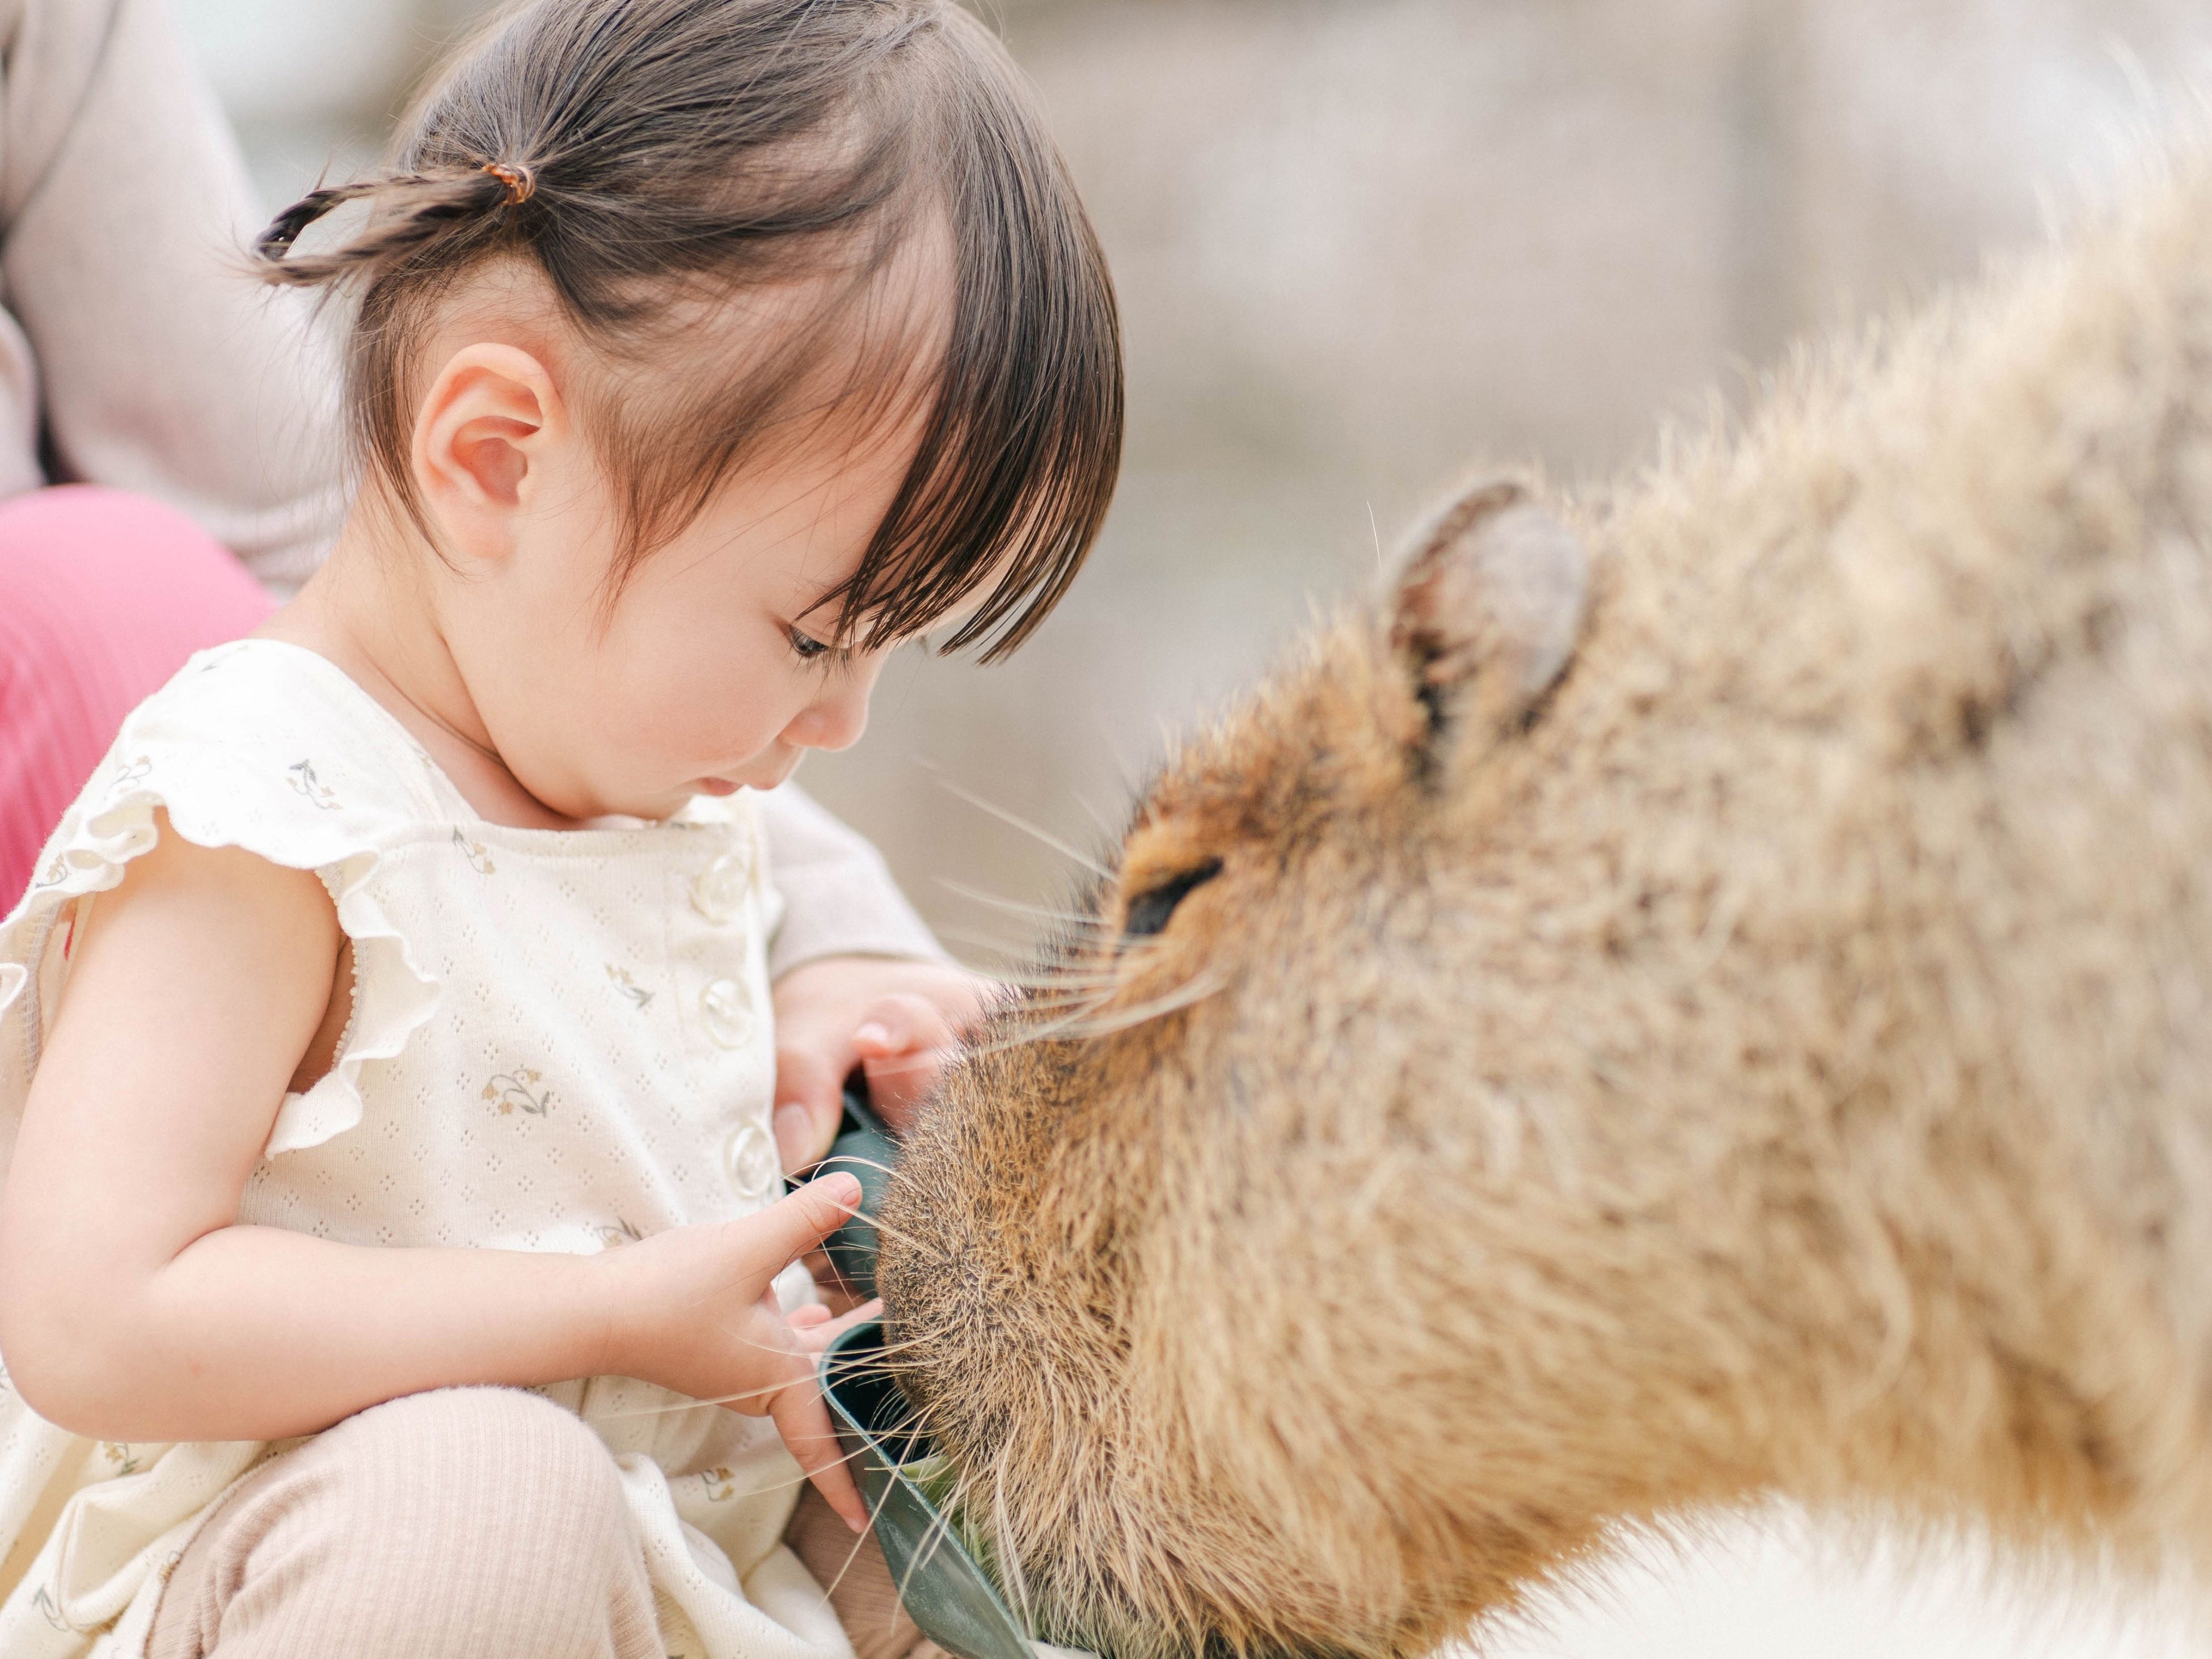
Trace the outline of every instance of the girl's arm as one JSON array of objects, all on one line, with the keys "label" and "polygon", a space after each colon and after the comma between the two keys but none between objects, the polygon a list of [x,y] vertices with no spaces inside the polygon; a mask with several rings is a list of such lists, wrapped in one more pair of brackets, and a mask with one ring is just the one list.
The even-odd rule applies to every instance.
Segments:
[{"label": "girl's arm", "polygon": [[[866,1071],[876,1105],[899,1127],[934,1085],[938,1070],[934,1051],[978,1019],[996,987],[952,962],[901,892],[878,849],[789,782],[758,796],[759,818],[768,842],[769,877],[784,901],[784,916],[770,945],[777,1046],[775,1132],[786,1170],[803,1170],[825,1154],[837,1131],[845,1079],[857,1067]],[[947,1031],[945,1043],[892,1052],[858,1039],[879,1003],[918,999],[933,1007]]]},{"label": "girl's arm", "polygon": [[240,1197],[287,1090],[330,1009],[342,940],[331,902],[317,878],[234,849],[205,850],[166,832],[81,926],[64,996],[35,1076],[0,1206],[0,1346],[16,1388],[40,1415],[81,1433],[118,1441],[272,1439],[314,1431],[366,1407],[410,1392],[458,1383],[533,1384],[611,1370],[775,1415],[794,1453],[848,1515],[859,1504],[839,1464],[802,1342],[763,1300],[772,1276],[846,1218],[860,1194],[849,1177],[830,1177],[742,1222],[679,1229],[603,1256],[340,1245],[285,1230],[234,1224]]},{"label": "girl's arm", "polygon": [[767,842],[769,878],[784,900],[784,915],[770,945],[770,979],[780,981],[803,963],[830,957],[866,957],[951,964],[951,959],[896,885],[882,854],[868,840],[830,813],[792,782],[757,795],[759,821]]}]

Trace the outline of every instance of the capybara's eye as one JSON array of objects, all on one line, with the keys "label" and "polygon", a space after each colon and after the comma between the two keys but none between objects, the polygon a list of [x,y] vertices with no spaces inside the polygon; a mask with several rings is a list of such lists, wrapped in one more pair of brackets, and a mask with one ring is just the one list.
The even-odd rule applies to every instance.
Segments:
[{"label": "capybara's eye", "polygon": [[1217,877],[1223,868],[1220,860],[1212,860],[1151,888],[1130,900],[1123,932],[1126,937],[1150,937],[1159,933],[1166,927],[1178,905],[1194,890]]}]

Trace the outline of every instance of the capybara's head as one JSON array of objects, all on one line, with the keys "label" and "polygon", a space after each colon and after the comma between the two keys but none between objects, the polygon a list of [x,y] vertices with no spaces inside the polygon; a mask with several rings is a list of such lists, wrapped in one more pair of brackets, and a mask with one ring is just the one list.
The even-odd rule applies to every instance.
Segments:
[{"label": "capybara's head", "polygon": [[[1516,975],[1475,998],[1448,990],[1526,926],[1508,866],[1468,863],[1486,817],[1512,812],[1514,766],[1488,791],[1476,781],[1488,756],[1524,744],[1572,662],[1591,580],[1583,542],[1514,481],[1474,489],[1442,515],[1384,606],[1348,615],[1166,768],[1136,811],[1115,865],[1048,958],[1035,989],[982,1040],[908,1145],[887,1215],[880,1277],[909,1389],[958,1468],[1008,1589],[1048,1635],[1115,1653],[1417,1651],[1465,1619],[1468,1586],[1434,1593],[1433,1573],[1446,1560],[1493,1577],[1486,1601],[1529,1565],[1510,1521],[1484,1524],[1424,1498],[1412,1467],[1466,1457],[1465,1344],[1480,1342],[1491,1313],[1474,1299],[1485,1188],[1546,1153],[1516,1114],[1462,1116],[1479,1055],[1534,1036],[1545,1011]],[[1543,1457],[1539,1443],[1486,1445],[1482,1460]]]},{"label": "capybara's head", "polygon": [[1616,497],[1549,507],[1528,485],[1488,483],[1447,507],[1377,605],[1348,611],[1165,764],[1074,923],[917,1125],[888,1203],[878,1279],[902,1382],[963,1479],[962,1505],[1037,1636],[1114,1655],[1412,1655],[1589,1558],[1612,1526],[1764,1490],[1931,1501],[2041,1523],[2148,1505],[2203,1444],[2199,1370],[2162,1264],[2203,1285],[2212,1201],[2189,1207],[2179,1100],[2212,1122],[2212,1042],[2177,987],[2212,985],[2212,684],[2202,655],[2212,631],[2212,165],[2192,163],[2082,248],[1803,374],[1741,438],[1686,446]]}]

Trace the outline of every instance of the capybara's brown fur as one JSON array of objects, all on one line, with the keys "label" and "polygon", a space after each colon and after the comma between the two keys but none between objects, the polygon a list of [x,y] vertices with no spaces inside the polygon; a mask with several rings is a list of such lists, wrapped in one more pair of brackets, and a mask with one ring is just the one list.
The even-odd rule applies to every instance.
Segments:
[{"label": "capybara's brown fur", "polygon": [[1796,374],[1742,436],[1684,446],[1613,495],[1543,511],[1503,485],[1447,514],[1385,604],[1340,619],[1170,763],[1139,805],[1113,875],[1048,964],[1066,988],[1007,1014],[920,1126],[895,1188],[880,1276],[907,1379],[1038,1634],[1115,1654],[1418,1654],[1591,1555],[1611,1526],[1770,1493],[2142,1555],[2212,1550],[2212,157],[2178,160],[2074,246]]}]

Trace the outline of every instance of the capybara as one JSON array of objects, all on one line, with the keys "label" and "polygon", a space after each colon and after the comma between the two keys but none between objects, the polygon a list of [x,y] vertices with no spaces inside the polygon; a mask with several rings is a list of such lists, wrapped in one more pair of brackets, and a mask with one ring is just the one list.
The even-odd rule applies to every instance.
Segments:
[{"label": "capybara", "polygon": [[1113,870],[917,1127],[889,1204],[880,1276],[903,1383],[964,1480],[963,1506],[1038,1636],[1115,1655],[1416,1655],[1591,1559],[1614,1527],[1771,1495],[2146,1560],[2212,1553],[2212,153],[2175,151],[2071,245],[1787,374],[1741,434],[1679,441],[1613,492],[1556,502],[1511,479],[1467,493],[1419,539],[1385,601],[1342,616],[1170,760],[1137,805]]}]

